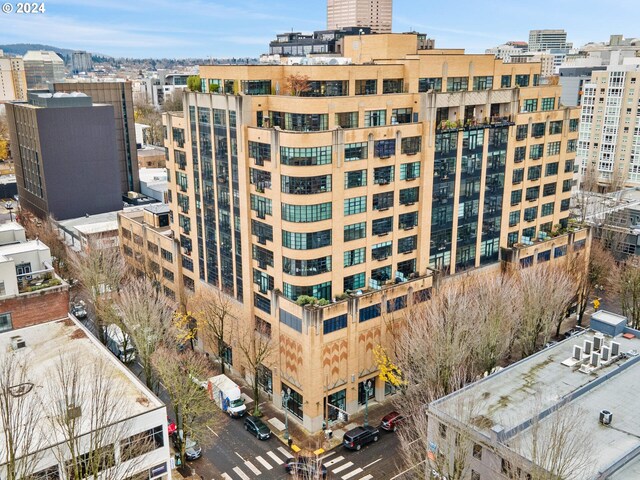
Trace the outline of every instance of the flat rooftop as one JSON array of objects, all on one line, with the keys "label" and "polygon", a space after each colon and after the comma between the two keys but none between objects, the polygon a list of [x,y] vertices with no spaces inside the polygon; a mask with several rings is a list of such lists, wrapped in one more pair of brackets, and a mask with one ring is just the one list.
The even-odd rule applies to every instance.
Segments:
[{"label": "flat rooftop", "polygon": [[[491,438],[492,429],[501,426],[508,437],[501,443],[514,445],[532,435],[530,427],[510,435],[509,431],[523,425],[537,415],[567,400],[558,410],[559,414],[579,414],[585,418],[579,425],[577,435],[591,439],[591,444],[584,447],[592,450],[589,471],[574,472],[572,479],[586,480],[595,477],[595,472],[603,472],[623,457],[640,453],[640,418],[637,414],[640,388],[640,338],[605,337],[605,346],[612,341],[620,343],[620,352],[627,353],[628,358],[617,360],[607,366],[585,373],[562,363],[572,358],[574,346],[583,346],[585,340],[592,340],[596,332],[588,331],[557,344],[468,386],[468,387],[432,403],[429,409],[461,422],[487,438]],[[614,418],[610,427],[599,424],[599,414],[602,409],[611,411]],[[459,405],[473,405],[472,419],[464,418]],[[540,422],[542,429],[547,421],[554,417],[548,417]]]},{"label": "flat rooftop", "polygon": [[49,247],[42,242],[38,240],[31,240],[26,242],[7,244],[9,245],[0,245],[0,256],[7,256],[34,251],[48,251]]},{"label": "flat rooftop", "polygon": [[[35,385],[30,394],[39,394],[49,398],[57,390],[56,371],[61,361],[77,361],[87,372],[91,372],[91,366],[98,365],[114,389],[114,394],[120,395],[125,401],[126,406],[113,417],[113,421],[120,421],[160,408],[165,407],[123,364],[78,322],[70,318],[59,320],[1,333],[0,338],[0,359],[5,355],[15,355],[27,361],[27,380]],[[50,446],[56,441],[62,441],[62,437],[52,439],[54,432],[49,425],[45,425],[42,432]],[[12,340],[13,336],[20,336],[24,341],[26,346],[17,350],[12,350]],[[81,425],[82,433],[87,432],[91,427],[88,421],[89,415],[84,415],[88,422]],[[93,388],[90,378],[83,382],[83,388]],[[43,405],[52,405],[54,399],[43,398]]]}]

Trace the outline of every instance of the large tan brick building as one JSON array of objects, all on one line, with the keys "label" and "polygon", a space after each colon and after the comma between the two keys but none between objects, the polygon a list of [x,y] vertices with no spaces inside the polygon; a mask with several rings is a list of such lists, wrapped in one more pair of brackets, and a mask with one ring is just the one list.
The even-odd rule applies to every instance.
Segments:
[{"label": "large tan brick building", "polygon": [[[378,378],[373,349],[378,345],[389,346],[397,317],[413,304],[428,299],[435,277],[478,268],[497,271],[501,260],[527,265],[565,255],[568,248],[580,248],[587,237],[586,230],[558,236],[568,227],[569,203],[579,111],[559,106],[560,86],[539,85],[540,64],[506,64],[490,55],[467,55],[461,50],[418,50],[418,35],[345,36],[343,54],[353,60],[350,65],[280,66],[201,66],[200,73],[206,93],[185,93],[183,113],[165,114],[172,226],[181,247],[182,286],[195,291],[207,282],[233,295],[245,308],[237,321],[266,325],[279,350],[262,368],[261,383],[280,406],[283,390],[292,389],[287,409],[311,431],[320,430],[324,419],[345,419],[364,404],[366,380],[374,380],[374,399],[381,400],[393,390]],[[327,300],[330,305],[310,307],[298,305],[304,295]],[[295,95],[288,94],[292,75],[309,77]],[[242,373],[242,359],[229,338],[233,366]]]},{"label": "large tan brick building", "polygon": [[347,27],[370,27],[373,33],[391,33],[392,29],[392,0],[327,0],[327,29],[331,30]]}]

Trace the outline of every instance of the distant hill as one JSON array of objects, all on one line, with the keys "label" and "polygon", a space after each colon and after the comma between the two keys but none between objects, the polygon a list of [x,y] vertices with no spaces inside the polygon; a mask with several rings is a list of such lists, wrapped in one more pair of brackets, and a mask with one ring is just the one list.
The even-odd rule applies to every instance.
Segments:
[{"label": "distant hill", "polygon": [[[77,50],[61,48],[49,45],[39,44],[26,44],[22,43],[20,44],[14,44],[0,45],[0,50],[6,53],[14,55],[19,55],[23,56],[28,50],[44,50],[53,51],[57,53],[65,60],[72,52]],[[93,58],[98,57],[103,59],[111,57],[100,54],[92,54]]]}]

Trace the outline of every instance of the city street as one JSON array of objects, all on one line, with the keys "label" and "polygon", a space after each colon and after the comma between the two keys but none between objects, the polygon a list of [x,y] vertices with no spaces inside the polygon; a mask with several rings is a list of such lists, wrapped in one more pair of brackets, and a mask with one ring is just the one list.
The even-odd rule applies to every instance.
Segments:
[{"label": "city street", "polygon": [[[266,480],[283,478],[285,474],[284,463],[287,458],[294,456],[285,445],[274,437],[262,442],[244,430],[242,420],[226,419],[212,435],[213,445],[204,448],[204,457],[192,464],[198,474],[203,475],[205,479],[246,480],[258,477]],[[331,479],[356,480],[389,479],[399,470],[397,466],[399,442],[395,434],[382,431],[378,443],[371,443],[359,451],[352,451],[340,446],[321,456]]]},{"label": "city street", "polygon": [[[248,480],[256,478],[267,480],[281,479],[286,475],[284,464],[287,458],[293,457],[294,453],[275,437],[262,441],[245,431],[243,419],[234,419],[222,414],[216,427],[211,429],[211,435],[207,440],[202,442],[203,457],[189,464],[197,474],[208,480]],[[359,451],[348,450],[340,445],[334,449],[321,455],[324,465],[328,468],[328,479],[359,480],[388,479],[401,470],[399,463],[399,443],[396,434],[381,430],[379,442],[366,445]],[[98,334],[90,313],[89,317],[81,322],[94,334]],[[137,361],[128,365],[131,371],[141,379],[142,369]],[[170,417],[173,418],[166,394],[162,392],[158,395],[167,406]]]}]

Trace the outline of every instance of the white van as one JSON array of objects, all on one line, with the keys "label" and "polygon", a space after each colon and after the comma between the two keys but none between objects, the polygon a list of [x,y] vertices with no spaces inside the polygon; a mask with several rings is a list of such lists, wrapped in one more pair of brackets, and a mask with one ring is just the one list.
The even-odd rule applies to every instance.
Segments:
[{"label": "white van", "polygon": [[115,355],[124,363],[130,363],[136,359],[136,352],[133,343],[130,338],[129,335],[125,334],[119,326],[115,324],[109,324],[106,330],[106,336],[107,346],[112,352]]}]

